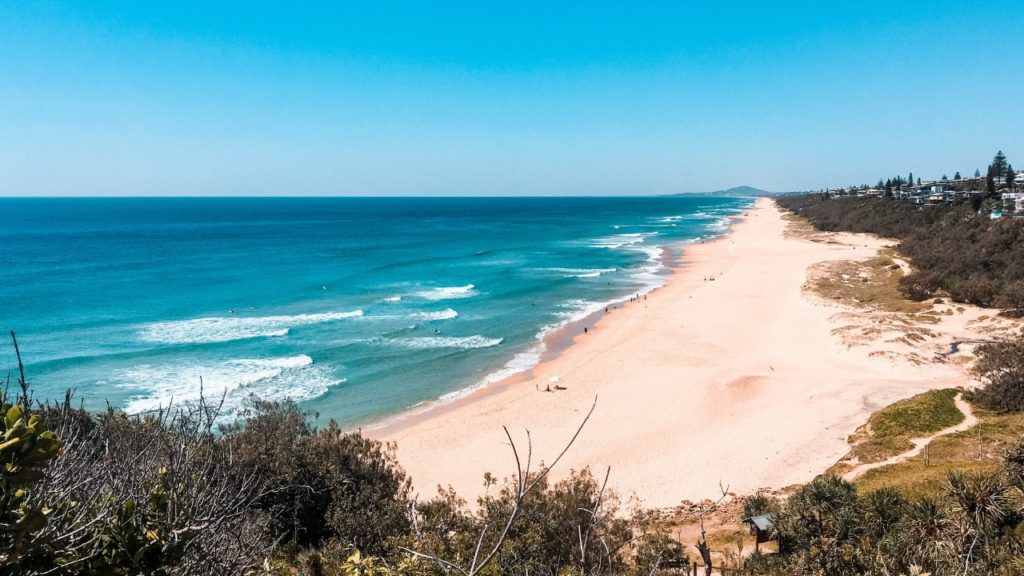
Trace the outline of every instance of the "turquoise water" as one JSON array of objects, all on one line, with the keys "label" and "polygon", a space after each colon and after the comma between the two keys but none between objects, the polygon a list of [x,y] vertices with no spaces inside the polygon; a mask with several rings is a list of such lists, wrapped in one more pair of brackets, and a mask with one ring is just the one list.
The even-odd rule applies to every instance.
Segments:
[{"label": "turquoise water", "polygon": [[[649,197],[641,198],[319,198],[1,199],[0,241],[0,327],[17,332],[36,398],[60,397],[70,387],[91,408],[111,403],[134,413],[198,397],[201,385],[209,397],[226,393],[225,413],[230,418],[251,394],[270,400],[288,397],[347,426],[361,424],[438,400],[445,401],[536,364],[546,332],[605,307],[606,303],[659,286],[681,243],[721,233],[727,216],[743,211],[751,201],[731,198]],[[0,369],[14,368],[13,350],[0,345]]]}]

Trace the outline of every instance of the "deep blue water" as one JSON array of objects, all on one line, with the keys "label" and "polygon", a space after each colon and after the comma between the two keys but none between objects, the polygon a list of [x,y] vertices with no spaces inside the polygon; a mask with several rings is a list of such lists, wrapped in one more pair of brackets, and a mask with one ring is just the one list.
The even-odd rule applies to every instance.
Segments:
[{"label": "deep blue water", "polygon": [[[363,423],[438,399],[447,399],[536,363],[545,331],[604,307],[607,302],[658,286],[664,279],[664,263],[682,243],[722,232],[725,217],[743,210],[751,201],[731,198],[647,197],[637,198],[271,198],[0,199],[0,328],[16,331],[36,397],[59,397],[69,387],[91,408],[110,402],[132,411],[150,410],[171,399],[194,400],[202,386],[211,397],[226,391],[228,416],[252,393],[264,399],[291,398],[348,426]],[[14,368],[13,350],[6,343],[0,347],[0,369]]]}]

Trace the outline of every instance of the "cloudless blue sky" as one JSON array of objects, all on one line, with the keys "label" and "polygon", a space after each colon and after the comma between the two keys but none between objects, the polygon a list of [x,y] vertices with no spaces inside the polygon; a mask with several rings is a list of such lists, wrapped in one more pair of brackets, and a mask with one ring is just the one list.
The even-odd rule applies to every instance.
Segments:
[{"label": "cloudless blue sky", "polygon": [[910,171],[925,178],[983,169],[998,148],[1024,168],[1024,3],[979,1],[737,2],[322,2],[0,2],[0,195],[440,195],[652,194],[714,190],[744,183],[776,191],[856,184]]}]

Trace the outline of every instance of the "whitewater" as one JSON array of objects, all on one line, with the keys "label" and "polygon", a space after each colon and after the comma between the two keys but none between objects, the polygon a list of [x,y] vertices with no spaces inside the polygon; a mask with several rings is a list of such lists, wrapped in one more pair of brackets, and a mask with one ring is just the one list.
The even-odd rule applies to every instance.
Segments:
[{"label": "whitewater", "polygon": [[[749,199],[684,197],[625,198],[184,198],[0,199],[7,225],[0,229],[0,257],[6,278],[0,286],[0,327],[17,332],[36,398],[60,398],[68,388],[90,408],[111,404],[134,414],[205,396],[223,400],[225,419],[241,416],[252,399],[298,402],[302,408],[348,426],[366,425],[410,410],[441,404],[534,366],[548,347],[546,336],[633,295],[658,288],[686,245],[721,233],[727,218],[746,209]],[[0,345],[0,369],[15,367],[12,347]]]}]

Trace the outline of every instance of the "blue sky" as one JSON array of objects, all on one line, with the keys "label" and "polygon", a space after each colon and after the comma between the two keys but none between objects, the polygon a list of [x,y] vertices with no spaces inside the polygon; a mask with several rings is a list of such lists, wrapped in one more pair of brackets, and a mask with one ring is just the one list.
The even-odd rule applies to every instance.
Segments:
[{"label": "blue sky", "polygon": [[212,2],[0,2],[0,195],[513,195],[650,194],[715,190],[743,183],[778,191],[862,183],[909,171],[926,178],[983,168],[998,148],[1024,168],[1024,2],[706,2],[638,3],[250,2],[231,5]]}]

